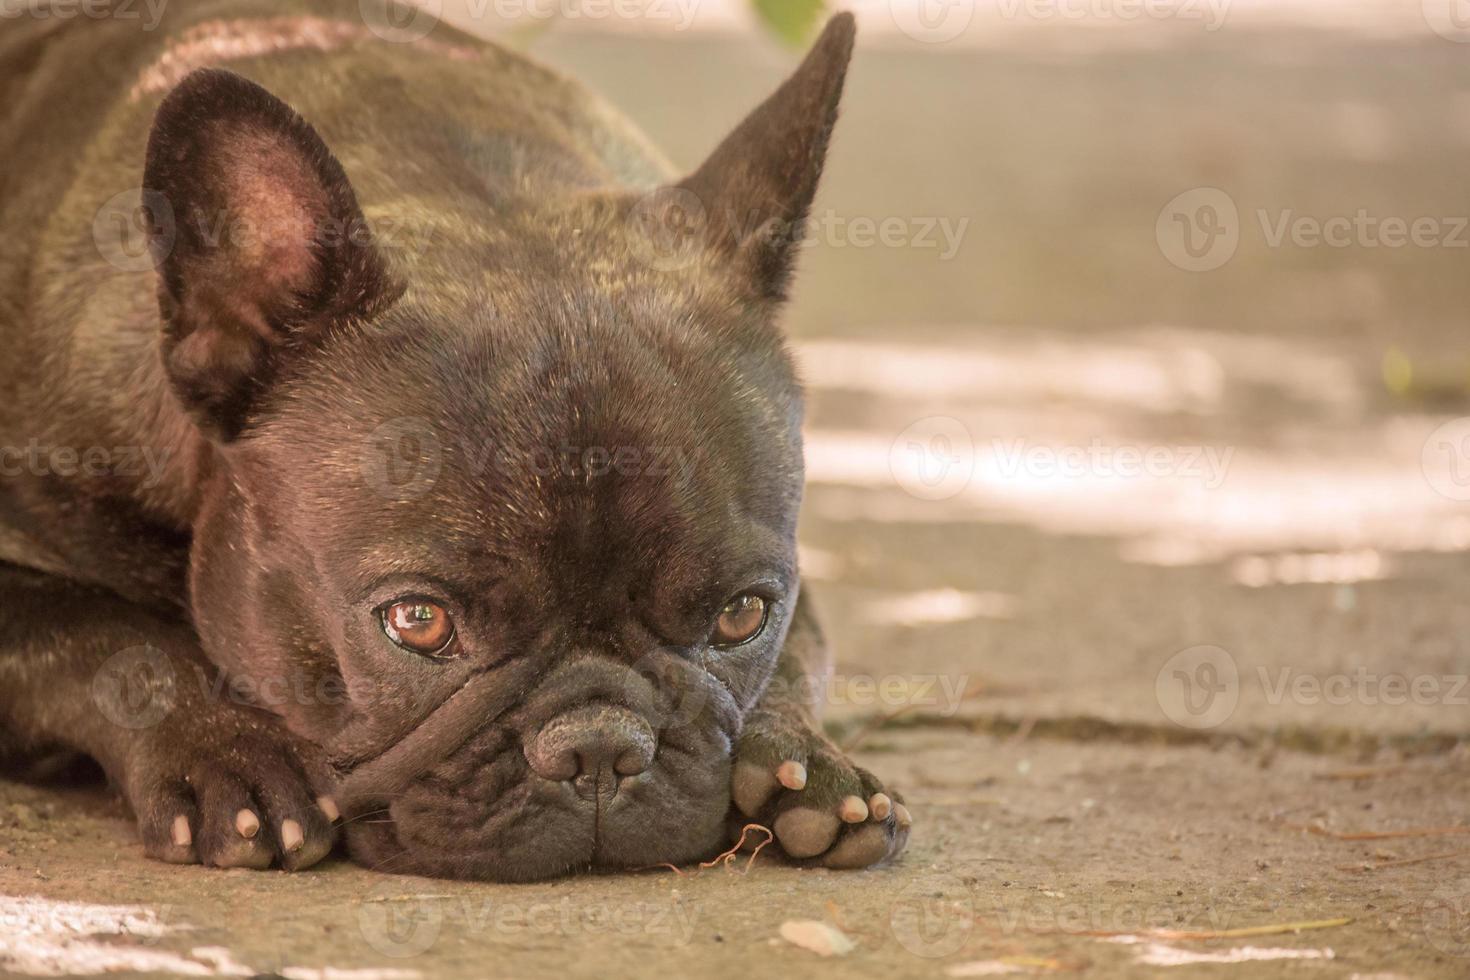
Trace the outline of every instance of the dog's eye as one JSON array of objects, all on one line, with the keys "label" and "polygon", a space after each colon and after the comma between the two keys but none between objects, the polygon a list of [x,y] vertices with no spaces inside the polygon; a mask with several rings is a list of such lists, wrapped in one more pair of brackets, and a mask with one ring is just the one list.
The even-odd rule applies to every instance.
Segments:
[{"label": "dog's eye", "polygon": [[768,605],[765,599],[747,592],[730,601],[722,610],[717,620],[711,643],[716,646],[725,647],[740,645],[754,639],[763,629],[767,619]]},{"label": "dog's eye", "polygon": [[453,640],[455,631],[453,619],[444,608],[430,601],[416,599],[397,602],[383,608],[380,612],[383,631],[394,643],[408,651],[429,656],[441,655]]}]

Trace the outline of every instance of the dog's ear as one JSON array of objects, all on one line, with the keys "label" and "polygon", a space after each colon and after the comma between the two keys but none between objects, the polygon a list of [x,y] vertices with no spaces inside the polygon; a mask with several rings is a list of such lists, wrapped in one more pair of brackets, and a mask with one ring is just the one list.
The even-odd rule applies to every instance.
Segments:
[{"label": "dog's ear", "polygon": [[190,74],[162,101],[147,147],[143,200],[160,281],[160,302],[164,325],[162,353],[170,383],[203,431],[220,442],[234,439],[286,356],[321,335],[332,322],[369,315],[393,293],[346,174],[313,128],[284,103],[259,86],[231,72],[207,68]]},{"label": "dog's ear", "polygon": [[784,299],[794,260],[794,246],[799,241],[819,181],[855,37],[855,19],[849,11],[833,16],[799,68],[722,142],[697,171],[677,186],[693,194],[703,209],[706,231],[714,245],[741,261],[762,297],[775,302]]}]

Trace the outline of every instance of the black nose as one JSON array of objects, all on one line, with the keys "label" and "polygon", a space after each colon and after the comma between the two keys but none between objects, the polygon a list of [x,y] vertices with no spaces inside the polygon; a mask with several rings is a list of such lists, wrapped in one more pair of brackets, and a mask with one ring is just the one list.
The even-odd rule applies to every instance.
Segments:
[{"label": "black nose", "polygon": [[544,779],[571,782],[578,795],[588,801],[615,795],[621,778],[646,771],[653,761],[655,741],[651,728],[641,717],[626,709],[609,705],[592,705],[571,710],[553,718],[525,745],[525,755],[533,771]]}]

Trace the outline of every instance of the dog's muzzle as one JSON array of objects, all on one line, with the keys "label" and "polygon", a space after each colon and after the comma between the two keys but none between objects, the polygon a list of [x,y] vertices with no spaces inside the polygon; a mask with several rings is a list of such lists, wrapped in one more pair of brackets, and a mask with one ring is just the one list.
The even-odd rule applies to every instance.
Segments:
[{"label": "dog's muzzle", "polygon": [[647,771],[653,762],[656,745],[655,733],[645,720],[627,709],[611,705],[589,705],[567,711],[549,720],[524,746],[525,756],[533,772],[544,780],[570,783],[578,798],[590,802],[605,802],[615,796],[623,779]]}]

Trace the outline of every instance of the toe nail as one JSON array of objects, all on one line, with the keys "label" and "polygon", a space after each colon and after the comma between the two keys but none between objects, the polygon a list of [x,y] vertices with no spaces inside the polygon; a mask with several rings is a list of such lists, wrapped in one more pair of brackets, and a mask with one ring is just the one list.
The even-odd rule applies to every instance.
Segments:
[{"label": "toe nail", "polygon": [[892,810],[892,801],[886,794],[878,793],[871,797],[868,804],[871,815],[875,820],[885,820]]},{"label": "toe nail", "polygon": [[280,836],[283,849],[288,853],[292,853],[301,849],[304,844],[304,834],[301,826],[296,820],[286,819],[281,826]]},{"label": "toe nail", "polygon": [[190,846],[192,842],[192,832],[187,817],[183,815],[179,815],[174,818],[171,829],[172,840],[175,845],[182,848]]},{"label": "toe nail", "polygon": [[259,831],[260,823],[256,814],[248,809],[241,809],[237,814],[235,821],[235,827],[242,838],[253,839]]},{"label": "toe nail", "polygon": [[910,826],[912,822],[911,815],[904,805],[896,802],[893,806],[894,813],[899,827],[906,828]]},{"label": "toe nail", "polygon": [[331,797],[323,796],[318,799],[318,805],[329,821],[335,823],[340,817],[340,811],[336,803]]},{"label": "toe nail", "polygon": [[843,799],[838,809],[839,817],[846,823],[858,823],[867,820],[869,814],[868,805],[858,796],[848,796]]},{"label": "toe nail", "polygon": [[807,780],[807,770],[803,764],[788,759],[779,766],[776,773],[778,781],[786,788],[792,790],[800,790],[805,787]]}]

